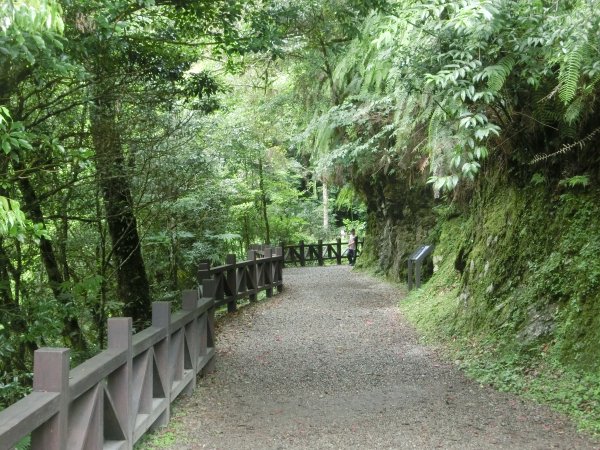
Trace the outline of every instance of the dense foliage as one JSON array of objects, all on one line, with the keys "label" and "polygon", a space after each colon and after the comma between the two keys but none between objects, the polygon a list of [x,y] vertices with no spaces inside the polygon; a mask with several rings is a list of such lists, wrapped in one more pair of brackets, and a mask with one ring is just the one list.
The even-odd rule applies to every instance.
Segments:
[{"label": "dense foliage", "polygon": [[[337,9],[352,13],[335,25],[338,34],[356,35],[361,12],[371,9],[361,2],[303,3],[244,1],[107,1],[17,0],[0,4],[0,323],[0,406],[12,401],[28,389],[32,352],[40,346],[69,346],[75,364],[104,346],[106,317],[131,315],[138,330],[148,322],[151,300],[177,299],[180,289],[193,286],[198,261],[222,261],[227,252],[244,256],[250,244],[334,237],[344,218],[360,220],[361,205],[352,195],[336,204],[337,187],[325,188],[296,137],[307,120],[292,81],[299,71],[282,56],[315,45],[311,21],[322,13],[331,18]],[[318,27],[331,24],[324,18]]]},{"label": "dense foliage", "polygon": [[[67,345],[73,349],[75,363],[104,345],[106,317],[123,314],[132,316],[138,329],[147,323],[151,300],[176,299],[180,290],[195,283],[195,268],[200,260],[220,261],[230,251],[242,257],[251,243],[335,238],[341,227],[358,228],[361,236],[368,216],[366,252],[358,262],[398,279],[404,277],[406,257],[425,239],[437,243],[442,269],[433,283],[444,295],[426,294],[436,308],[426,318],[451,335],[489,335],[518,346],[518,361],[530,361],[531,352],[541,349],[559,366],[590,372],[599,368],[593,345],[597,340],[596,216],[600,169],[596,147],[600,138],[598,109],[600,2],[596,0],[229,0],[184,2],[176,0],[14,0],[0,4],[0,364],[0,405],[11,401],[27,389],[32,351],[42,345]],[[540,322],[544,332],[529,338]]]},{"label": "dense foliage", "polygon": [[[398,0],[371,12],[351,40],[327,53],[313,51],[296,82],[310,111],[301,142],[309,147],[316,172],[334,181],[350,182],[369,208],[366,252],[361,262],[395,279],[405,278],[406,259],[418,245],[426,241],[437,244],[435,258],[437,271],[430,286],[414,296],[409,308],[411,317],[442,340],[455,340],[469,350],[462,353],[480,380],[531,392],[582,418],[587,425],[597,430],[599,397],[596,389],[581,390],[597,382],[598,354],[594,347],[598,339],[597,215],[600,166],[596,147],[600,141],[600,121],[597,114],[600,73],[600,54],[598,50],[599,2],[594,0],[553,1],[495,0]],[[542,387],[564,377],[555,394]],[[323,81],[313,85],[305,79]]]},{"label": "dense foliage", "polygon": [[[414,320],[444,341],[457,340],[466,350],[459,355],[480,379],[508,388],[531,392],[583,418],[587,425],[597,430],[599,396],[596,388],[581,394],[581,386],[594,386],[600,361],[595,346],[598,328],[597,219],[600,167],[596,147],[599,142],[600,122],[597,115],[600,56],[598,49],[598,1],[532,1],[488,0],[468,1],[395,1],[393,10],[371,14],[360,33],[338,61],[334,73],[335,88],[344,100],[331,107],[321,107],[306,131],[316,145],[319,165],[333,172],[342,171],[365,197],[370,212],[367,260],[380,271],[395,278],[404,278],[407,256],[424,240],[437,244],[435,256],[437,272],[428,288],[414,295],[408,308]],[[556,393],[542,387],[564,377]]]},{"label": "dense foliage", "polygon": [[370,174],[375,170],[423,169],[428,166],[434,191],[455,189],[461,179],[473,180],[486,159],[523,165],[548,160],[557,155],[580,149],[595,136],[597,125],[593,112],[596,106],[600,63],[597,47],[599,16],[596,1],[557,2],[505,0],[457,1],[396,1],[393,14],[373,14],[335,68],[334,87],[344,98],[344,102],[322,113],[312,124],[317,147],[326,152],[322,163],[329,166],[354,164]]}]

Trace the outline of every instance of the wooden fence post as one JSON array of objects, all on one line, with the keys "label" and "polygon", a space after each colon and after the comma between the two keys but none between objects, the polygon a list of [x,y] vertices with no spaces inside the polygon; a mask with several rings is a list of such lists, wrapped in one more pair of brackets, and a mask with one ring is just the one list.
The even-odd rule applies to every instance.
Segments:
[{"label": "wooden fence post", "polygon": [[[125,434],[128,449],[133,449],[133,428],[135,424],[132,411],[133,403],[132,380],[133,367],[132,358],[132,318],[108,318],[108,349],[126,349],[127,353],[127,359],[125,364],[114,372],[112,378],[113,382],[108,385],[107,388],[114,402],[118,419],[121,429],[118,428],[119,424],[109,424],[105,423],[105,436],[109,437],[114,436],[114,440],[118,440],[118,435]],[[111,425],[114,429],[110,429]]]},{"label": "wooden fence post", "polygon": [[279,247],[276,247],[276,249],[279,248],[281,248],[281,255],[283,255],[283,258],[281,262],[282,267],[286,266],[285,265],[285,243],[286,242],[282,241],[279,243]]},{"label": "wooden fence post", "polygon": [[[236,254],[227,254],[225,264],[231,266],[231,267],[227,269],[226,277],[224,281],[230,291],[231,296],[233,297],[231,301],[227,303],[228,312],[235,312],[237,309],[237,277],[236,258]],[[227,292],[224,294],[227,295]]]},{"label": "wooden fence post", "polygon": [[269,259],[269,261],[266,261],[263,266],[263,281],[265,286],[270,286],[266,288],[266,295],[269,299],[273,294],[273,289],[272,285],[273,279],[273,262],[271,259],[273,255],[273,251],[271,247],[264,249],[264,255],[265,259]]},{"label": "wooden fence post", "polygon": [[152,307],[152,327],[164,328],[166,334],[164,340],[159,344],[155,345],[154,350],[156,365],[162,381],[162,387],[166,400],[166,408],[156,421],[154,426],[166,426],[170,418],[171,388],[172,388],[171,369],[169,359],[170,337],[171,307],[170,302],[153,302]]},{"label": "wooden fence post", "polygon": [[317,249],[317,254],[318,264],[319,266],[323,266],[323,243],[322,239],[320,239],[318,240]]},{"label": "wooden fence post", "polygon": [[67,450],[67,432],[69,400],[68,396],[69,388],[69,349],[63,348],[42,348],[34,352],[34,368],[33,391],[50,392],[55,392],[60,394],[58,413],[33,432],[31,438],[31,450]]},{"label": "wooden fence post", "polygon": [[302,239],[299,243],[300,251],[300,262],[301,266],[305,266],[305,245],[303,240]]},{"label": "wooden fence post", "polygon": [[[215,335],[215,308],[213,305],[207,313],[207,341],[206,343],[208,347],[214,347],[215,343],[214,339]],[[214,300],[214,297],[216,292],[217,284],[216,280],[203,280],[203,298],[209,298]],[[205,375],[214,371],[216,355],[212,357],[212,358],[202,370],[200,374]]]},{"label": "wooden fence post", "polygon": [[336,248],[337,252],[336,257],[337,263],[339,266],[342,262],[342,248],[341,239],[339,236],[336,240]]},{"label": "wooden fence post", "polygon": [[282,247],[277,250],[277,255],[282,257],[281,258],[279,265],[278,263],[277,270],[278,272],[277,279],[280,283],[277,287],[277,292],[281,293],[283,290],[283,272],[285,256],[285,251],[284,247]]},{"label": "wooden fence post", "polygon": [[264,246],[260,251],[260,255],[257,255],[256,262],[256,270],[257,288],[264,288],[265,282],[265,270],[266,264],[264,261],[265,253]]},{"label": "wooden fence post", "polygon": [[[194,318],[185,328],[184,333],[184,338],[187,343],[190,355],[191,355],[191,368],[194,374],[191,381],[184,390],[184,394],[191,395],[196,386],[196,379],[199,351],[199,329],[198,318]],[[182,310],[188,312],[194,311],[198,305],[198,294],[197,290],[184,290],[182,293]]]},{"label": "wooden fence post", "polygon": [[247,256],[247,260],[249,261],[248,270],[248,276],[250,283],[254,289],[254,293],[249,295],[250,302],[254,302],[257,300],[258,284],[257,269],[257,265],[256,252],[253,250],[249,250]]},{"label": "wooden fence post", "polygon": [[202,288],[202,283],[204,279],[210,279],[211,277],[210,262],[206,261],[208,262],[202,262],[198,264],[197,279],[198,284],[199,288]]},{"label": "wooden fence post", "polygon": [[131,388],[133,372],[133,352],[132,346],[133,324],[131,317],[117,317],[108,319],[108,348],[127,349],[127,362],[123,366],[116,370],[111,382],[106,386],[115,404],[116,414],[121,425],[121,430],[118,429],[118,424],[111,424],[117,429],[111,429],[109,425],[105,423],[105,436],[111,437],[111,433],[117,441],[120,434],[124,434],[127,441],[127,449],[133,449],[133,428],[135,424],[132,411],[133,403],[133,392]]}]

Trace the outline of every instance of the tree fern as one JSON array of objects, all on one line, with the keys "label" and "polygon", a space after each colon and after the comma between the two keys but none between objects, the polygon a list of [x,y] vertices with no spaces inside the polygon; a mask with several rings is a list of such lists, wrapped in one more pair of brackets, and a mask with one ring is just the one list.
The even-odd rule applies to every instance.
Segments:
[{"label": "tree fern", "polygon": [[[369,17],[365,27],[337,68],[336,79],[350,95],[344,105],[346,117],[330,115],[329,119],[345,130],[342,142],[335,142],[339,138],[321,130],[317,140],[321,147],[329,145],[336,158],[345,157],[347,162],[356,157],[366,158],[375,166],[377,161],[394,161],[403,168],[410,167],[417,148],[422,153],[424,141],[429,154],[429,166],[438,188],[446,189],[455,186],[457,177],[471,179],[479,169],[479,162],[488,156],[488,148],[522,138],[522,142],[569,141],[579,143],[558,149],[556,156],[589,142],[590,136],[581,139],[582,127],[593,128],[591,111],[597,102],[600,87],[600,0],[578,0],[548,3],[539,1],[512,0],[397,0],[394,16],[377,15]],[[390,146],[394,146],[395,157],[388,159]],[[500,126],[511,132],[507,136]],[[393,133],[387,130],[393,124]]]},{"label": "tree fern", "polygon": [[532,115],[537,122],[545,126],[560,121],[562,117],[562,110],[556,107],[556,103],[549,98],[540,95],[532,97],[532,107],[533,105]]}]

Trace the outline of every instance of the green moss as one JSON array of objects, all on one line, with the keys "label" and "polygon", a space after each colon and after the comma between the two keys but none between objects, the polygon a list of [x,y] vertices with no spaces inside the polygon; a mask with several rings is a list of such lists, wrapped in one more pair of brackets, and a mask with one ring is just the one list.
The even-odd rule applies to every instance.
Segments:
[{"label": "green moss", "polygon": [[521,188],[504,186],[490,189],[472,203],[469,212],[462,217],[452,219],[442,216],[437,228],[438,241],[434,255],[438,268],[433,277],[422,289],[412,292],[401,307],[408,317],[431,339],[447,343],[455,359],[461,360],[467,372],[482,382],[493,384],[502,389],[515,391],[549,403],[554,407],[575,417],[583,427],[600,433],[600,354],[597,350],[600,334],[600,193],[596,191],[572,191],[549,193],[546,185]]},{"label": "green moss", "polygon": [[600,356],[595,348],[599,337],[598,317],[600,313],[600,205],[595,194],[564,194],[553,198],[539,189],[533,187],[518,191],[513,188],[506,188],[485,200],[472,218],[471,247],[462,280],[461,296],[465,299],[459,319],[464,330],[477,333],[483,332],[519,340],[523,345],[532,347],[551,344],[560,360],[577,365],[582,369],[591,371],[600,369]]},{"label": "green moss", "polygon": [[455,219],[445,223],[440,229],[440,239],[434,253],[434,276],[420,289],[412,291],[402,304],[402,308],[412,322],[416,323],[421,330],[425,332],[427,337],[434,338],[453,335],[457,311],[459,310],[459,297],[460,277],[455,268],[455,259],[465,241],[468,228],[468,223],[461,219]]},{"label": "green moss", "polygon": [[159,450],[169,448],[176,444],[186,443],[187,440],[184,436],[185,424],[183,420],[185,416],[184,411],[174,407],[171,412],[171,416],[168,426],[157,428],[144,434],[134,446],[134,450]]}]

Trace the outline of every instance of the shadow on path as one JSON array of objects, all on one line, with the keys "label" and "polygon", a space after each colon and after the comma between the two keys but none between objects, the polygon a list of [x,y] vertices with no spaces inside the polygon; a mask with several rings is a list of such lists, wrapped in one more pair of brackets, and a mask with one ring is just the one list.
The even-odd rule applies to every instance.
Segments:
[{"label": "shadow on path", "polygon": [[157,447],[149,445],[141,448],[184,449],[343,449],[352,448],[375,449],[489,449],[591,449],[600,447],[577,433],[567,420],[545,408],[481,386],[467,379],[454,367],[439,360],[430,348],[420,345],[416,334],[399,313],[396,306],[403,293],[397,288],[352,271],[347,265],[284,270],[284,293],[267,302],[244,309],[223,321],[218,330],[216,372],[200,380],[195,394],[178,402],[169,429],[161,433],[174,443]]}]

